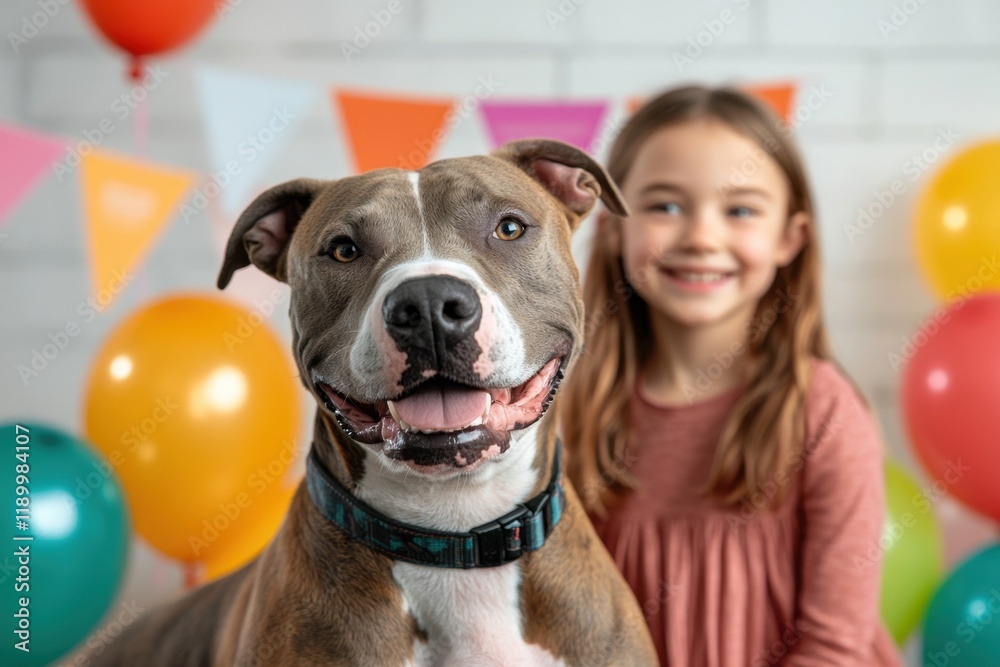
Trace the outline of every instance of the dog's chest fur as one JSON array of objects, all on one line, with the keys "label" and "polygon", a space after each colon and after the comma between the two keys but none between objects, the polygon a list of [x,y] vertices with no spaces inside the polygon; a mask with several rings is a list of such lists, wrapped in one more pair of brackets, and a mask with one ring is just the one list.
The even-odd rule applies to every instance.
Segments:
[{"label": "dog's chest fur", "polygon": [[[406,667],[483,666],[522,666],[557,667],[565,664],[543,648],[524,641],[520,589],[522,569],[518,562],[495,568],[450,569],[395,562],[392,575],[403,596],[403,612],[412,616],[426,637],[414,640],[413,659]],[[403,484],[376,471],[359,486],[357,493],[364,501],[402,521],[447,531],[464,531],[501,516],[530,494],[539,474],[533,467],[538,429],[537,423],[517,436],[518,441],[508,452],[509,460],[491,470],[491,478],[474,484],[462,479],[435,484]]]}]

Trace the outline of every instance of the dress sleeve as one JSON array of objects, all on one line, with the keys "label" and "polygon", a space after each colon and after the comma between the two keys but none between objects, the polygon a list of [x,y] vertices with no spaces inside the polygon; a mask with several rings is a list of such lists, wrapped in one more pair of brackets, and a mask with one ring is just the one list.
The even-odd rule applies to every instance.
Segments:
[{"label": "dress sleeve", "polygon": [[850,383],[830,362],[817,362],[807,404],[808,436],[802,469],[802,500],[803,526],[795,640],[782,664],[788,667],[870,667],[872,649],[879,620],[879,601],[882,555],[879,544],[884,518],[884,487],[883,450],[875,420]]}]

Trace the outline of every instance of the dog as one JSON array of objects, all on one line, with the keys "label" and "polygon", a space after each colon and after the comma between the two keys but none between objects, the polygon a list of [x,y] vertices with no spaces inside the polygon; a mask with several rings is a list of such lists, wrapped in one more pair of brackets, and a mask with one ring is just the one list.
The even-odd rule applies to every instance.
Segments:
[{"label": "dog", "polygon": [[307,473],[276,536],[254,562],[142,617],[91,664],[135,667],[306,665],[417,667],[458,665],[551,666],[647,666],[658,664],[639,606],[590,524],[572,487],[564,480],[555,409],[558,384],[581,352],[585,320],[577,269],[570,251],[571,234],[600,198],[613,213],[628,215],[620,192],[602,168],[584,152],[561,142],[535,139],[511,142],[490,154],[442,160],[415,171],[384,169],[337,180],[296,179],[276,186],[259,195],[240,216],[230,238],[217,286],[224,289],[235,271],[251,264],[289,285],[294,357],[301,379],[318,403]]}]

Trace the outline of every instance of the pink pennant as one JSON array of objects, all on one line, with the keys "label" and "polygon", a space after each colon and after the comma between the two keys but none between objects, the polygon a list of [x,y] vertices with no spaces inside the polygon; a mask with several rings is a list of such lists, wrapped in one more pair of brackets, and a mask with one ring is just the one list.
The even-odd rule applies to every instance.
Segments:
[{"label": "pink pennant", "polygon": [[510,140],[539,137],[559,140],[576,146],[589,152],[600,130],[600,125],[608,110],[608,102],[509,102],[483,101],[481,109],[494,149]]},{"label": "pink pennant", "polygon": [[40,183],[56,159],[65,149],[65,143],[57,139],[11,126],[0,125],[0,225],[26,195]]}]

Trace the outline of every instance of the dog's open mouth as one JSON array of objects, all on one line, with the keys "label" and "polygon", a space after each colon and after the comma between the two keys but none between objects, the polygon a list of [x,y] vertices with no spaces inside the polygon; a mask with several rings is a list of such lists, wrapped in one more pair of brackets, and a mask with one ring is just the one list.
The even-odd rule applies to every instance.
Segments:
[{"label": "dog's open mouth", "polygon": [[390,458],[409,463],[417,467],[446,465],[450,467],[464,468],[506,451],[509,447],[510,431],[526,427],[540,419],[551,402],[563,376],[564,356],[555,356],[524,382],[511,388],[478,388],[434,376],[397,398],[369,403],[361,402],[342,393],[323,381],[316,380],[316,387],[326,399],[326,407],[334,412],[342,428],[355,440],[369,444],[382,444],[383,453]]}]

